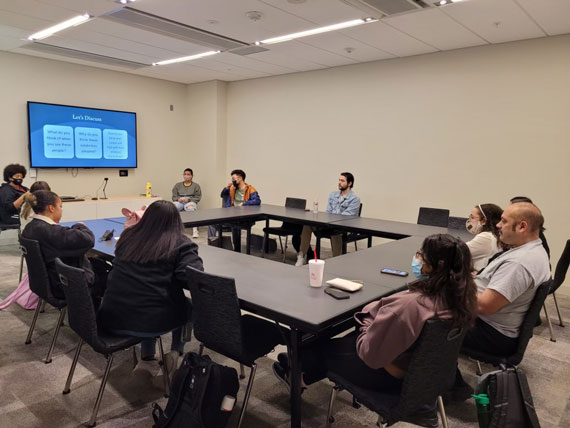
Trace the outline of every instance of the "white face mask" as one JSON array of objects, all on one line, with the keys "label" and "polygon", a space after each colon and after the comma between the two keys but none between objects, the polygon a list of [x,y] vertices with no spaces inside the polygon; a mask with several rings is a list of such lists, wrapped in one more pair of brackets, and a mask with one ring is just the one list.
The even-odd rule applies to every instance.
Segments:
[{"label": "white face mask", "polygon": [[475,221],[467,220],[466,223],[466,230],[470,233],[474,235],[475,235],[479,234],[482,230],[483,226],[480,221]]}]

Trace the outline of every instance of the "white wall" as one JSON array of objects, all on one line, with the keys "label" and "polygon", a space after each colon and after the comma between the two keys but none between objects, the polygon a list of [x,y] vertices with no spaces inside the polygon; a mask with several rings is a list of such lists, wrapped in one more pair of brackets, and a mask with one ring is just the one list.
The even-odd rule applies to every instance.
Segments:
[{"label": "white wall", "polygon": [[[129,169],[129,176],[125,178],[119,177],[117,169],[79,169],[77,177],[72,177],[71,170],[61,169],[43,169],[38,171],[38,179],[47,181],[57,193],[63,195],[94,196],[104,177],[109,177],[107,196],[127,196],[144,193],[146,182],[151,180],[154,193],[169,199],[173,183],[182,179],[182,172],[190,159],[186,138],[186,85],[79,65],[21,55],[0,52],[0,80],[1,84],[0,115],[2,119],[2,137],[0,147],[2,166],[15,162],[29,166],[28,143],[28,131],[26,105],[27,100],[137,112],[138,148],[138,169]],[[28,178],[23,182],[28,186],[35,180]],[[169,111],[172,103],[174,111]]]},{"label": "white wall", "polygon": [[567,214],[570,210],[568,194],[570,147],[570,86],[567,81],[570,74],[570,35],[552,38],[474,48],[297,74],[231,83],[228,88],[228,168],[238,165],[248,172],[248,182],[258,188],[263,202],[281,204],[286,196],[305,197],[310,202],[316,198],[323,206],[329,192],[335,189],[339,172],[346,170],[355,174],[355,190],[364,204],[363,216],[415,222],[419,206],[447,207],[453,215],[466,216],[476,203],[493,202],[505,207],[511,196],[528,195],[543,211],[554,260],[558,259],[569,233]]}]

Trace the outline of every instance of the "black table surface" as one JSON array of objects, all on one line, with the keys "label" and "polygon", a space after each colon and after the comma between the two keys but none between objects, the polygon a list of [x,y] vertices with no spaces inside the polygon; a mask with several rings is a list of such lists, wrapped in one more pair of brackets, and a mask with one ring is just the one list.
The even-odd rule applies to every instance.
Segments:
[{"label": "black table surface", "polygon": [[459,237],[464,240],[468,240],[473,237],[466,230],[464,231],[440,227],[386,220],[360,217],[356,217],[337,222],[333,225],[341,230],[346,229],[355,232],[374,234],[381,235],[388,238],[392,236],[393,239],[399,239],[409,236],[417,236],[426,237],[433,234],[444,234],[448,233]]},{"label": "black table surface", "polygon": [[[422,245],[423,237],[414,236],[361,250],[325,260],[325,273],[342,279],[363,281],[365,289],[368,286],[381,286],[392,291],[404,289],[406,284],[415,280],[411,272],[411,264],[412,258]],[[382,268],[389,268],[408,272],[408,277],[402,277],[380,273]],[[308,264],[303,268],[308,271]]]}]

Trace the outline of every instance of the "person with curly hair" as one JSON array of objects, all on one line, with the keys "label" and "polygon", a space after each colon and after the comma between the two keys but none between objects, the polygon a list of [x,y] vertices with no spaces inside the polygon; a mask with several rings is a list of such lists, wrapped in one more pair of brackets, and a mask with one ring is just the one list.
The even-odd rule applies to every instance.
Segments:
[{"label": "person with curly hair", "polygon": [[4,168],[3,175],[4,182],[0,187],[0,223],[5,224],[20,224],[20,219],[19,214],[21,207],[24,202],[24,195],[28,192],[28,188],[24,187],[22,184],[27,172],[26,168],[22,165],[18,164],[9,164]]}]

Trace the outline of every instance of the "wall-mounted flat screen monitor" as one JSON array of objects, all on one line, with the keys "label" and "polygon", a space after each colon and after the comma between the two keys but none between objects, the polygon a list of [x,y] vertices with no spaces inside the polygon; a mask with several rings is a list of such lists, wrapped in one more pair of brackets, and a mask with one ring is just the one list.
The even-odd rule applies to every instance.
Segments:
[{"label": "wall-mounted flat screen monitor", "polygon": [[136,113],[81,107],[34,102],[28,101],[28,112],[30,167],[35,168],[137,168],[137,146]]}]

